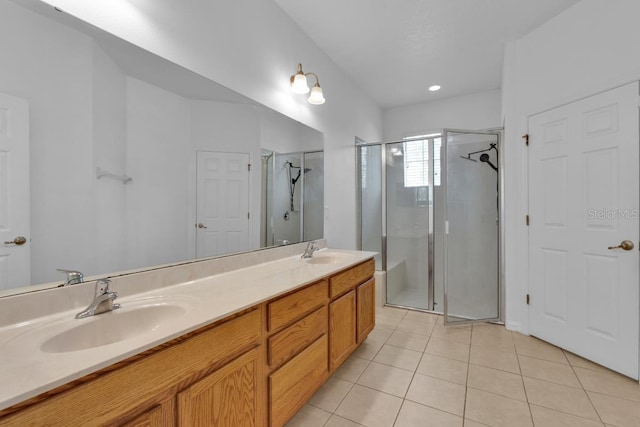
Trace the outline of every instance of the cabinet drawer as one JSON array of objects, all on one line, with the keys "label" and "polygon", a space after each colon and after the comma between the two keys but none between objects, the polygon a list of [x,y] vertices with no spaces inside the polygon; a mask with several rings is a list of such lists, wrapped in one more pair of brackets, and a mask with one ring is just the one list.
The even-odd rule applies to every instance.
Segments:
[{"label": "cabinet drawer", "polygon": [[295,320],[300,318],[326,303],[328,293],[326,281],[322,281],[289,295],[268,304],[268,327],[269,331],[274,330],[286,325]]},{"label": "cabinet drawer", "polygon": [[375,261],[371,259],[367,261],[338,274],[330,278],[330,297],[333,298],[347,292],[366,280],[373,276],[375,269]]},{"label": "cabinet drawer", "polygon": [[288,327],[282,331],[269,338],[268,343],[268,358],[270,367],[275,367],[285,362],[327,332],[328,328],[328,308],[325,306],[308,315],[299,321]]},{"label": "cabinet drawer", "polygon": [[307,401],[328,377],[328,342],[327,335],[324,335],[283,366],[269,377],[270,424],[271,427],[279,427],[285,424]]}]

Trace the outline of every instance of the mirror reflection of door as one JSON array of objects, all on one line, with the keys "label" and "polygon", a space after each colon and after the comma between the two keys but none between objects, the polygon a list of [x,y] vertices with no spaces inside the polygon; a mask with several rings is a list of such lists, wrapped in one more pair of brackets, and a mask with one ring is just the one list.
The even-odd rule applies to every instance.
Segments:
[{"label": "mirror reflection of door", "polygon": [[29,237],[30,233],[29,212],[29,121],[28,104],[26,100],[0,93],[0,276],[0,290],[23,286],[30,283],[30,246]]},{"label": "mirror reflection of door", "polygon": [[197,156],[196,179],[196,254],[198,258],[249,250],[249,155],[245,153],[226,153],[220,152],[198,151]]}]

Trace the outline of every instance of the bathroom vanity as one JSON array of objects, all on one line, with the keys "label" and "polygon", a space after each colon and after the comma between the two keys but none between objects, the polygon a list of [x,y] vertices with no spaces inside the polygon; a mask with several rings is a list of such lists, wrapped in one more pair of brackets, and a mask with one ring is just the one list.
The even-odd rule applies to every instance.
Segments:
[{"label": "bathroom vanity", "polygon": [[24,425],[227,426],[282,426],[296,413],[370,333],[375,323],[374,261],[370,252],[320,250],[311,260],[301,260],[296,256],[216,275],[122,299],[122,309],[97,316],[89,321],[105,322],[95,330],[123,328],[116,318],[123,318],[133,326],[141,318],[158,316],[157,328],[137,335],[111,338],[111,343],[78,344],[68,338],[78,329],[65,324],[84,321],[59,316],[45,325],[37,324],[0,329],[0,341],[4,362],[16,367],[8,381],[20,381],[26,374],[32,384],[15,387],[13,394],[1,394],[0,425]]}]

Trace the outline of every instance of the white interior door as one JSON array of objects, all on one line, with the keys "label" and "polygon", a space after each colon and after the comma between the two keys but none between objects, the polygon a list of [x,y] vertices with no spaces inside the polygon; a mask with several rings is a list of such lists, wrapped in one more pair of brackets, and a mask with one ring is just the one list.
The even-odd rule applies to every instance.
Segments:
[{"label": "white interior door", "polygon": [[[529,174],[530,245],[529,252],[530,329],[531,334],[633,378],[638,378],[639,312],[639,225],[639,150],[638,83],[636,82],[529,117]],[[636,246],[631,251],[615,247],[626,239]]]},{"label": "white interior door", "polygon": [[0,291],[30,284],[30,257],[29,172],[29,125],[28,104],[26,100],[0,93]]},{"label": "white interior door", "polygon": [[197,151],[196,230],[196,257],[205,257],[240,251],[249,249],[249,173],[248,166],[250,156],[246,153],[230,153]]}]

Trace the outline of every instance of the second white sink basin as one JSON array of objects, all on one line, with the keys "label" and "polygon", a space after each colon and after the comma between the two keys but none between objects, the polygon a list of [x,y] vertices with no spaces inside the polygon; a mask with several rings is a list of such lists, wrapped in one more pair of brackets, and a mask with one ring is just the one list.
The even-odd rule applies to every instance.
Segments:
[{"label": "second white sink basin", "polygon": [[350,261],[348,260],[353,257],[352,255],[339,252],[316,252],[313,257],[305,260],[308,264],[333,264]]},{"label": "second white sink basin", "polygon": [[88,349],[102,346],[126,340],[154,330],[178,317],[185,315],[187,311],[184,307],[167,303],[140,306],[129,309],[125,308],[97,315],[90,318],[76,320],[79,324],[47,339],[41,346],[42,351],[49,353],[61,353]]}]

